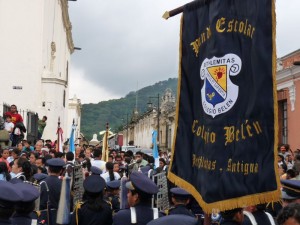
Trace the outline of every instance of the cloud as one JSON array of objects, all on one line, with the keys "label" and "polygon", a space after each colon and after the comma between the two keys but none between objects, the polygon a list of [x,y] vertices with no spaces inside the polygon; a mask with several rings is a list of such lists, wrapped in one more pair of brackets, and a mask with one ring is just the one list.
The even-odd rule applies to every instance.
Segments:
[{"label": "cloud", "polygon": [[[172,77],[178,77],[180,14],[165,21],[162,17],[163,13],[189,2],[185,0],[165,0],[161,1],[141,0],[112,0],[108,1],[100,0],[81,0],[74,2],[69,1],[69,11],[72,24],[73,39],[76,47],[81,47],[82,51],[75,51],[72,56],[70,73],[73,79],[81,83],[81,88],[72,88],[83,102],[88,103],[111,99],[117,96],[124,96],[131,91],[136,90],[138,81],[140,89],[141,88]],[[300,18],[298,11],[300,4],[300,0],[276,0],[277,26],[277,56],[281,57],[299,48],[300,33],[298,30]],[[94,93],[101,93],[99,97]]]},{"label": "cloud", "polygon": [[[140,88],[171,77],[177,77],[178,65],[178,53],[180,16],[172,18],[167,21],[161,18],[164,11],[172,9],[182,5],[186,1],[173,1],[169,0],[164,3],[160,2],[148,1],[127,0],[125,1],[79,1],[73,3],[69,2],[70,10],[70,16],[73,26],[73,38],[76,46],[83,49],[80,51],[76,51],[72,57],[72,64],[75,64],[77,69],[84,70],[86,82],[91,82],[97,87],[106,91],[110,91],[116,96],[123,96],[129,92],[136,89],[136,83],[138,82]],[[75,72],[71,69],[71,75]]]},{"label": "cloud", "polygon": [[[70,85],[69,98],[71,98],[75,95],[80,99],[82,103],[97,103],[104,100],[120,98],[121,97],[98,86],[86,79],[85,71],[81,69],[77,69],[76,67],[72,66],[71,68],[72,72],[72,76],[70,80]],[[78,93],[80,93],[80,96],[78,96]]]}]

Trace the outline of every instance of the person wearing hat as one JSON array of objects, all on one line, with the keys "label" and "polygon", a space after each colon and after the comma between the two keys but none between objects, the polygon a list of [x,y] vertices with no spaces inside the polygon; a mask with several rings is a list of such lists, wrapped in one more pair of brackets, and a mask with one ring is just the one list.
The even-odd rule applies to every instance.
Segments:
[{"label": "person wearing hat", "polygon": [[21,182],[14,184],[14,185],[16,189],[20,190],[22,194],[22,198],[20,202],[18,202],[15,206],[15,212],[11,218],[12,225],[26,225],[37,224],[37,215],[34,214],[35,206],[35,201],[39,196],[39,192],[37,188],[30,184],[29,184]]},{"label": "person wearing hat", "polygon": [[111,203],[113,212],[114,213],[118,212],[120,209],[120,196],[119,196],[121,181],[119,180],[115,180],[106,183],[106,196],[107,200]]},{"label": "person wearing hat", "polygon": [[155,220],[150,221],[147,225],[163,225],[170,224],[191,225],[197,225],[199,224],[197,219],[189,216],[184,215],[180,215],[178,214],[176,215],[171,215],[159,218]]},{"label": "person wearing hat", "polygon": [[126,183],[126,187],[128,191],[127,197],[130,208],[118,211],[118,213],[114,215],[113,220],[113,225],[128,225],[132,224],[141,225],[146,225],[148,222],[161,216],[158,212],[157,208],[152,209],[151,206],[152,195],[157,194],[159,190],[155,183],[147,176],[142,173],[138,172],[132,172],[130,176],[130,181]]},{"label": "person wearing hat", "polygon": [[[41,184],[40,205],[40,210],[48,209],[46,208],[50,206],[50,209],[58,209],[58,207],[60,196],[62,181],[59,177],[62,174],[65,163],[62,159],[58,158],[54,158],[46,161],[46,163],[48,166],[48,177],[46,177],[43,181],[47,184]],[[47,203],[49,199],[49,205],[47,206]],[[47,191],[47,187],[48,185],[48,189]]]},{"label": "person wearing hat", "polygon": [[71,225],[112,225],[112,212],[111,205],[103,199],[103,191],[105,187],[105,182],[103,178],[99,176],[93,175],[86,178],[83,183],[84,190],[85,202],[83,203],[78,203],[75,208],[71,221]]},{"label": "person wearing hat", "polygon": [[281,180],[282,188],[282,192],[281,190],[282,196],[282,206],[284,207],[290,204],[291,203],[300,203],[300,180]]},{"label": "person wearing hat", "polygon": [[91,166],[90,171],[91,175],[95,175],[100,176],[102,173],[101,169],[99,169],[99,168],[95,166]]},{"label": "person wearing hat", "polygon": [[241,208],[235,208],[235,209],[223,211],[221,213],[222,219],[220,224],[223,225],[242,225],[244,218],[243,209]]},{"label": "person wearing hat", "polygon": [[190,200],[190,195],[188,192],[181,188],[177,187],[170,189],[171,195],[171,199],[174,206],[167,210],[166,213],[168,215],[180,214],[194,217],[196,216],[189,210],[186,207]]},{"label": "person wearing hat", "polygon": [[0,181],[0,225],[11,224],[10,218],[14,212],[14,207],[16,203],[22,200],[22,196],[23,196],[20,190],[14,187],[14,184],[4,181]]}]

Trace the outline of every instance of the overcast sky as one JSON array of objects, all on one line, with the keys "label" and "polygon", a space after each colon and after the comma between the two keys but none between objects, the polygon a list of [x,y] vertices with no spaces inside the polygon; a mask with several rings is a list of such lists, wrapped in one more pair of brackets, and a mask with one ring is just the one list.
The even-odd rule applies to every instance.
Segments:
[{"label": "overcast sky", "polygon": [[[76,47],[81,47],[82,51],[75,51],[71,57],[70,82],[70,98],[75,94],[84,103],[97,103],[101,101],[123,97],[130,92],[169,78],[178,77],[178,59],[180,15],[165,20],[161,18],[165,11],[173,9],[191,1],[183,0],[125,0],[78,0],[75,2],[69,1],[69,12],[72,25],[73,40]],[[277,56],[281,57],[300,48],[300,16],[299,12],[300,6],[300,0],[276,0],[277,28]]]}]

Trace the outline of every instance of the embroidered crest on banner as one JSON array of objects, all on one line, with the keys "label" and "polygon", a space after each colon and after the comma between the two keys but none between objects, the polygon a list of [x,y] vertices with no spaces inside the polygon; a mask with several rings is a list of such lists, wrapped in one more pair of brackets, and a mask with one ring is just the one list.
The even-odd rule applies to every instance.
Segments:
[{"label": "embroidered crest on banner", "polygon": [[204,84],[201,90],[202,102],[202,106],[205,113],[214,117],[220,114],[225,113],[231,109],[234,105],[238,97],[239,87],[231,82],[230,76],[234,76],[238,75],[241,70],[242,64],[240,57],[234,54],[227,54],[220,58],[214,57],[210,59],[206,59],[202,62],[200,70],[200,76],[203,81],[204,79]]}]

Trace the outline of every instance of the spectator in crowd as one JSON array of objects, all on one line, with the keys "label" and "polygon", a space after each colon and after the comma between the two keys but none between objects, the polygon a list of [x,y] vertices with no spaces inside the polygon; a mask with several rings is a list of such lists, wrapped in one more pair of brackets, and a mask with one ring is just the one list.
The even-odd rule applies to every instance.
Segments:
[{"label": "spectator in crowd", "polygon": [[75,147],[75,160],[78,160],[79,156],[82,151],[81,147],[80,146],[76,146],[78,147]]},{"label": "spectator in crowd", "polygon": [[24,152],[24,151],[28,153],[32,152],[33,150],[34,152],[34,148],[35,147],[31,146],[31,141],[24,140],[22,141],[24,148],[23,146],[22,152]]},{"label": "spectator in crowd", "polygon": [[101,160],[102,154],[102,153],[101,149],[97,148],[94,151],[93,156],[94,154],[94,160],[91,161],[92,166],[94,166],[98,168],[102,171],[104,172],[105,170],[105,163],[106,165],[105,161]]},{"label": "spectator in crowd", "polygon": [[35,147],[35,152],[39,153],[39,155],[42,155],[43,141],[40,140],[36,142]]},{"label": "spectator in crowd", "polygon": [[37,158],[35,163],[37,167],[41,167],[45,168],[45,162],[46,162],[45,158],[40,156],[41,157]]},{"label": "spectator in crowd", "polygon": [[85,158],[89,158],[91,161],[92,157],[92,148],[87,148],[85,151]]},{"label": "spectator in crowd", "polygon": [[290,145],[281,145],[280,148],[280,155],[281,153],[284,157],[284,160],[286,158],[289,153],[289,149],[290,151],[289,146]]},{"label": "spectator in crowd", "polygon": [[298,203],[293,203],[283,208],[277,217],[277,224],[280,225],[300,225],[300,204]]},{"label": "spectator in crowd", "polygon": [[136,152],[135,157],[136,162],[133,166],[132,171],[138,171],[140,167],[148,165],[148,162],[147,161],[143,159],[143,153],[139,151],[140,152]]},{"label": "spectator in crowd", "polygon": [[36,161],[39,157],[39,154],[34,152],[30,152],[32,153],[28,153],[30,154],[29,158],[29,162],[33,165],[36,165]]},{"label": "spectator in crowd", "polygon": [[0,181],[8,181],[12,178],[11,177],[8,170],[7,164],[4,162],[0,162]]},{"label": "spectator in crowd", "polygon": [[9,150],[10,149],[6,148],[2,150],[1,151],[1,155],[0,162],[2,162],[6,163],[8,169],[10,172],[10,167],[9,163],[7,159],[8,159],[10,152],[9,154]]},{"label": "spectator in crowd", "polygon": [[18,148],[14,148],[10,151],[10,155],[7,160],[10,162],[8,163],[10,163],[16,159],[19,158],[20,154],[20,152]]},{"label": "spectator in crowd", "polygon": [[102,174],[101,173],[101,177],[106,181],[104,182],[107,182],[115,180],[119,180],[121,178],[119,174],[118,173],[113,171],[114,167],[114,164],[111,162],[107,162],[106,165],[106,171],[108,171]]},{"label": "spectator in crowd", "polygon": [[5,115],[6,117],[7,115],[11,116],[12,121],[11,122],[15,125],[20,122],[23,122],[23,120],[22,116],[18,113],[17,108],[17,106],[13,104],[12,106],[11,104],[10,111],[6,112]]},{"label": "spectator in crowd", "polygon": [[120,172],[120,168],[118,163],[116,162],[114,162],[113,165],[113,171],[119,173]]},{"label": "spectator in crowd", "polygon": [[12,134],[14,127],[14,123],[10,122],[12,121],[12,119],[11,115],[6,115],[6,120],[4,124],[4,129],[9,132],[10,139],[9,144],[9,146],[11,146],[13,137]]},{"label": "spectator in crowd", "polygon": [[13,166],[12,165],[12,170],[11,174],[12,178],[16,178],[20,179],[24,181],[24,180],[29,181],[33,181],[32,175],[33,177],[32,168],[30,163],[27,159],[23,158],[20,158],[15,160]]},{"label": "spectator in crowd", "polygon": [[285,163],[286,163],[287,166],[287,170],[292,169],[294,165],[294,156],[293,155],[289,153],[290,154],[287,154]]},{"label": "spectator in crowd", "polygon": [[17,149],[21,152],[22,151],[24,146],[23,146],[22,142],[19,142],[16,147],[17,147]]},{"label": "spectator in crowd", "polygon": [[47,117],[48,116],[42,116],[44,117],[40,120],[39,118],[38,123],[38,139],[41,139],[45,128],[47,124],[46,125]]},{"label": "spectator in crowd", "polygon": [[159,158],[159,166],[156,170],[157,173],[164,172],[162,171],[167,172],[168,171],[168,167],[164,158]]}]

